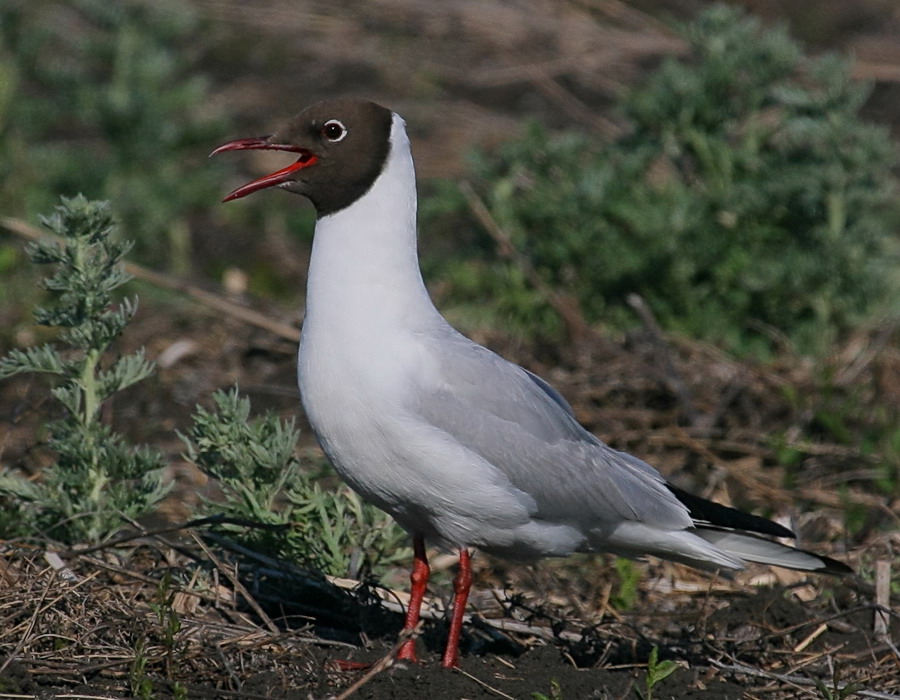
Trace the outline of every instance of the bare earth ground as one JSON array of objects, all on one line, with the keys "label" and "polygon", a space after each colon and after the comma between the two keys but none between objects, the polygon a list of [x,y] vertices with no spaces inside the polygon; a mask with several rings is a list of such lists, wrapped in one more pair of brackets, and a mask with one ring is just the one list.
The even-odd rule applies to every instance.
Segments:
[{"label": "bare earth ground", "polygon": [[[873,590],[860,579],[839,580],[755,567],[732,582],[703,576],[682,567],[658,562],[637,565],[641,577],[631,606],[612,605],[623,590],[623,576],[606,557],[577,557],[527,568],[479,556],[461,671],[445,672],[437,666],[444,637],[443,608],[449,589],[449,557],[432,554],[438,574],[420,645],[424,665],[389,667],[407,587],[403,570],[387,574],[380,604],[375,582],[324,582],[305,573],[221,548],[221,541],[207,534],[207,552],[188,531],[148,536],[97,551],[60,553],[61,561],[46,558],[46,544],[8,546],[0,552],[0,697],[133,697],[189,697],[530,698],[537,692],[552,698],[557,683],[563,698],[636,698],[652,647],[681,667],[655,690],[655,697],[756,698],[823,697],[814,685],[857,682],[874,697],[900,696],[900,659],[890,641],[873,634]],[[618,341],[596,338],[568,370],[532,366],[548,375],[569,395],[585,423],[612,442],[651,459],[682,485],[742,506],[765,505],[775,517],[792,517],[806,545],[841,557],[870,576],[874,559],[896,559],[900,538],[884,532],[885,519],[895,523],[898,506],[848,481],[849,499],[872,506],[872,527],[848,541],[841,518],[841,502],[827,482],[863,458],[839,446],[821,445],[806,479],[794,489],[778,488],[785,475],[773,462],[764,426],[793,416],[773,388],[788,381],[802,389],[807,368],[789,365],[763,368],[728,360],[709,347],[678,341],[656,342],[642,332]],[[154,312],[145,307],[128,344],[147,345],[155,354],[190,338],[193,350],[119,402],[111,414],[120,430],[158,445],[167,431],[173,463],[181,450],[168,424],[184,425],[194,404],[238,377],[258,407],[296,415],[292,344],[194,308],[187,329],[179,309],[163,306]],[[5,458],[36,469],[45,457],[30,440],[43,420],[40,383],[25,379],[0,385],[0,395],[16,416],[5,439]],[[180,487],[151,528],[188,518],[187,506],[209,487],[189,465],[172,467]],[[896,391],[900,355],[885,351],[871,358],[860,384],[870,387],[877,376]],[[687,426],[675,386],[711,424]],[[374,672],[341,670],[340,661],[375,663]]]},{"label": "bare earth ground", "polygon": [[[551,696],[556,683],[565,698],[631,698],[644,681],[642,667],[651,645],[660,647],[663,658],[675,658],[682,667],[657,687],[657,697],[712,698],[816,696],[810,678],[822,678],[830,688],[836,669],[844,681],[863,679],[863,687],[887,697],[899,690],[895,655],[867,633],[872,612],[856,605],[856,595],[840,585],[831,604],[804,604],[782,586],[753,593],[697,593],[687,611],[619,614],[589,629],[583,638],[538,642],[531,634],[501,635],[481,624],[466,629],[469,652],[464,655],[462,670],[450,672],[438,669],[434,630],[426,629],[424,666],[397,666],[366,677],[364,671],[345,672],[336,668],[336,658],[375,663],[389,654],[400,619],[357,604],[348,596],[343,607],[346,621],[369,636],[368,649],[357,649],[333,639],[351,631],[294,622],[286,634],[269,633],[226,604],[217,611],[209,601],[181,599],[181,629],[170,646],[160,637],[158,617],[148,607],[148,587],[136,580],[115,584],[110,563],[77,567],[78,582],[65,583],[49,574],[28,577],[32,589],[25,606],[12,616],[5,599],[0,609],[16,630],[34,624],[23,637],[31,654],[5,669],[1,697],[33,696],[50,697],[53,692],[74,696],[129,695],[129,675],[134,673],[134,646],[137,641],[146,656],[153,697],[175,697],[173,680],[181,680],[188,697],[297,698],[352,697],[363,698],[530,698],[535,691]],[[554,629],[557,636],[578,628],[558,623]]]},{"label": "bare earth ground", "polygon": [[[895,329],[873,329],[851,339],[824,362],[833,379],[831,397],[817,395],[823,366],[790,356],[769,366],[730,360],[711,347],[658,335],[651,326],[622,339],[590,335],[574,348],[536,350],[484,330],[477,339],[545,376],[567,396],[584,424],[613,445],[649,460],[681,487],[782,520],[799,531],[803,544],[854,565],[862,578],[840,580],[755,568],[728,582],[657,562],[635,565],[640,575],[632,604],[621,603],[627,573],[599,555],[521,568],[479,556],[461,671],[438,669],[450,562],[436,554],[432,605],[419,643],[424,665],[387,667],[401,621],[406,572],[391,571],[380,583],[328,582],[230,550],[201,529],[149,535],[95,552],[58,552],[43,542],[0,544],[0,698],[69,697],[326,698],[552,698],[638,698],[652,647],[681,667],[653,690],[654,698],[838,698],[844,683],[859,683],[857,697],[900,697],[900,659],[890,638],[875,636],[872,581],[875,561],[898,561],[900,503],[871,487],[877,465],[861,446],[822,441],[796,446],[804,456],[795,474],[781,466],[775,436],[809,435],[819,416],[848,399],[900,403],[900,362]],[[466,149],[474,143],[490,146],[520,128],[523,115],[535,115],[553,128],[576,125],[609,136],[620,128],[608,110],[616,91],[681,44],[646,8],[688,16],[703,3],[533,2],[420,3],[402,0],[358,4],[352,12],[334,2],[197,0],[223,47],[216,60],[216,100],[237,105],[239,126],[253,135],[314,98],[365,93],[403,112],[412,126],[420,177],[459,174]],[[108,417],[132,442],[153,444],[169,454],[178,488],[148,530],[189,519],[191,504],[211,487],[181,456],[175,429],[184,430],[194,406],[237,381],[256,409],[298,415],[292,342],[171,295],[141,287],[142,308],[121,349],[146,346],[150,358],[161,360],[159,374],[116,399]],[[855,51],[860,76],[879,81],[868,109],[895,129],[900,80],[896,13],[889,1],[823,2],[815,18],[803,12],[806,3],[786,4],[798,31],[817,46]],[[40,442],[49,402],[39,379],[20,378],[0,384],[1,462],[37,476],[49,459]],[[280,261],[279,273],[301,287],[304,252],[295,239],[277,231],[236,240],[207,222],[194,233],[198,252],[239,261],[252,254]],[[374,663],[373,672],[340,670],[342,660]],[[297,314],[261,308],[262,312],[296,326]],[[772,15],[780,3],[747,3]]]}]

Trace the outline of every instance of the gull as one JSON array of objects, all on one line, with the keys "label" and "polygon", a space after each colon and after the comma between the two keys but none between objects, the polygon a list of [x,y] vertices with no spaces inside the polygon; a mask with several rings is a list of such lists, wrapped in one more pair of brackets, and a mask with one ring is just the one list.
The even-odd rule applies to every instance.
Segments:
[{"label": "gull", "polygon": [[[235,200],[263,189],[278,188],[304,196],[314,204],[317,217],[308,275],[306,307],[298,355],[298,381],[303,407],[320,446],[340,476],[363,498],[387,512],[410,534],[414,547],[411,594],[403,629],[415,629],[429,575],[426,543],[459,553],[447,646],[440,662],[445,667],[459,666],[459,638],[471,582],[470,548],[521,562],[578,552],[608,552],[633,559],[650,555],[711,571],[743,569],[747,561],[839,575],[851,571],[843,563],[774,541],[794,534],[779,524],[690,494],[667,482],[657,470],[637,457],[611,448],[582,427],[565,399],[543,379],[460,334],[437,311],[422,280],[417,251],[415,167],[403,118],[370,100],[325,100],[304,109],[273,136],[234,140],[213,151],[272,150],[297,154],[296,162],[233,190],[223,201]],[[398,659],[416,662],[415,639],[411,636],[399,649]]]}]

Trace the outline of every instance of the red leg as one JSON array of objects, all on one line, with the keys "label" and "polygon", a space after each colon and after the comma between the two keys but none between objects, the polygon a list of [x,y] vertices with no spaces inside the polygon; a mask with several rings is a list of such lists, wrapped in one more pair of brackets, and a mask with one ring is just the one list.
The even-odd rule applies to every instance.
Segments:
[{"label": "red leg", "polygon": [[454,668],[459,666],[459,653],[458,646],[467,602],[472,582],[472,576],[470,562],[470,555],[468,549],[462,548],[459,552],[459,570],[454,581],[454,598],[447,644],[441,664],[445,668]]},{"label": "red leg", "polygon": [[[403,627],[403,631],[415,629],[419,621],[421,607],[430,573],[430,568],[427,561],[424,539],[420,537],[414,537],[413,541],[414,551],[414,563],[410,578],[411,582],[411,595]],[[410,638],[402,644],[397,654],[397,659],[416,663],[415,638]]]}]

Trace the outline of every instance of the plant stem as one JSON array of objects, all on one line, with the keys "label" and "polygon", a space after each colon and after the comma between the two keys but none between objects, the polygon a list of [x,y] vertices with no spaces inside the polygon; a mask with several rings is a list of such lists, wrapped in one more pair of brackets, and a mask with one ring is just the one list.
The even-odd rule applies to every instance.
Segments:
[{"label": "plant stem", "polygon": [[79,379],[83,396],[83,408],[82,423],[86,431],[96,423],[99,409],[99,399],[97,390],[96,371],[102,351],[95,349],[91,349],[85,352],[84,362]]}]

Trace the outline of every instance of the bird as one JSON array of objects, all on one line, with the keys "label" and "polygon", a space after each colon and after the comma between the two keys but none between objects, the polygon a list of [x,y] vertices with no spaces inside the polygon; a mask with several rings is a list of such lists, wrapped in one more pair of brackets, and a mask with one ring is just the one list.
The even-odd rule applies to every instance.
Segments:
[{"label": "bird", "polygon": [[[845,574],[852,570],[844,563],[778,542],[775,538],[794,537],[793,531],[775,522],[695,496],[669,483],[656,469],[637,457],[610,447],[579,424],[569,403],[544,379],[460,334],[437,310],[422,279],[417,248],[417,195],[413,157],[404,119],[388,108],[364,99],[328,99],[308,106],[272,135],[231,141],[212,151],[272,150],[297,154],[295,162],[232,190],[223,203],[266,189],[279,188],[308,198],[317,212],[308,274],[306,304],[297,363],[300,399],[316,439],[336,471],[361,497],[390,514],[412,537],[414,558],[403,630],[415,630],[430,573],[425,543],[459,554],[443,668],[460,664],[459,639],[472,579],[470,556],[473,549],[520,562],[577,552],[606,552],[639,560],[648,555],[710,571],[737,571],[749,561],[814,572]],[[397,659],[417,662],[414,634],[399,646]]]}]

